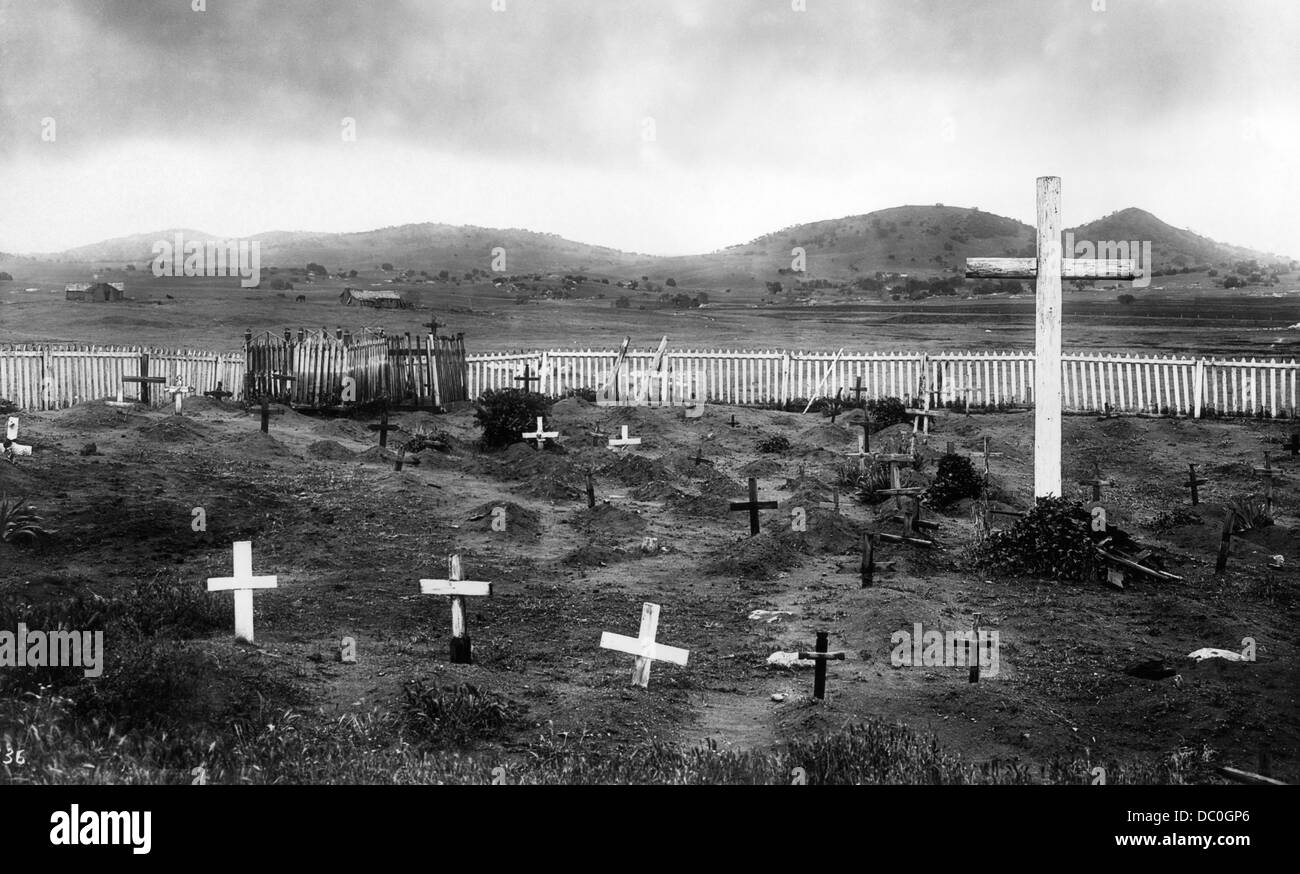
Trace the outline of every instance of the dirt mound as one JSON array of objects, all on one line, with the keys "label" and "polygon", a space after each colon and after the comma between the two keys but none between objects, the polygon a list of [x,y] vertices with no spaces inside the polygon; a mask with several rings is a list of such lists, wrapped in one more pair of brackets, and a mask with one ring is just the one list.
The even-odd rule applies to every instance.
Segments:
[{"label": "dirt mound", "polygon": [[787,469],[785,465],[773,458],[760,458],[742,467],[739,472],[746,477],[764,478],[780,474]]},{"label": "dirt mound", "polygon": [[678,478],[664,463],[657,459],[651,459],[641,455],[628,454],[610,457],[597,468],[597,473],[603,477],[611,478],[626,486],[639,486],[658,481],[670,481]]},{"label": "dirt mound", "polygon": [[124,429],[145,421],[146,417],[141,413],[134,412],[132,408],[111,407],[101,400],[81,403],[67,409],[48,414],[50,422],[58,427],[70,429],[86,428],[91,429]]},{"label": "dirt mound", "polygon": [[770,522],[771,529],[786,548],[806,555],[827,554],[840,555],[860,549],[861,531],[850,519],[829,509],[817,507],[805,507],[806,519],[806,530],[801,532],[792,530],[788,517]]},{"label": "dirt mound", "polygon": [[577,567],[597,567],[641,558],[645,555],[638,545],[627,545],[604,543],[591,543],[580,547],[566,555],[562,560],[565,565]]},{"label": "dirt mound", "polygon": [[715,576],[728,576],[756,580],[774,580],[779,573],[795,567],[798,563],[797,549],[764,531],[757,536],[741,538],[718,549],[704,562],[702,569],[707,574]]},{"label": "dirt mound", "polygon": [[[474,507],[466,516],[466,520],[461,526],[463,530],[475,531],[518,538],[533,538],[539,535],[541,528],[539,514],[509,500],[485,502]],[[492,525],[496,518],[504,518],[505,530],[493,532]],[[504,509],[504,514],[496,512],[498,507]]]},{"label": "dirt mound", "polygon": [[608,504],[599,504],[594,508],[584,509],[569,521],[571,525],[584,534],[608,537],[614,536],[621,537],[638,535],[645,530],[647,523],[640,515]]},{"label": "dirt mound", "polygon": [[159,421],[138,428],[141,437],[148,440],[165,443],[182,443],[211,442],[213,438],[205,428],[184,417],[170,416]]},{"label": "dirt mound", "polygon": [[563,417],[569,421],[584,421],[587,415],[598,409],[596,405],[582,398],[574,396],[557,401],[551,406],[552,416]]},{"label": "dirt mound", "polygon": [[[320,422],[311,429],[326,438],[335,437],[361,442],[372,442],[377,441],[377,433],[369,431],[364,423],[348,419],[332,419]],[[395,432],[390,431],[390,440]]]},{"label": "dirt mound", "polygon": [[332,440],[319,440],[308,446],[306,452],[309,457],[326,460],[353,460],[357,454]]},{"label": "dirt mound", "polygon": [[833,450],[838,449],[847,451],[850,442],[856,443],[856,438],[850,429],[828,423],[805,429],[798,434],[794,443],[807,447]]},{"label": "dirt mound", "polygon": [[263,457],[293,457],[294,453],[275,438],[268,434],[263,434],[259,430],[224,440],[222,446],[230,451],[234,455],[254,458]]},{"label": "dirt mound", "polygon": [[655,481],[633,488],[630,492],[630,496],[633,500],[650,502],[675,501],[683,500],[689,497],[685,492],[664,481]]}]

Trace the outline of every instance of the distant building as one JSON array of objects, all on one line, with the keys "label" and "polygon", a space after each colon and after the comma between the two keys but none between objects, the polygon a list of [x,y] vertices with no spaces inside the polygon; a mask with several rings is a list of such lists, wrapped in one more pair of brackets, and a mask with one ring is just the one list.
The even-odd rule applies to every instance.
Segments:
[{"label": "distant building", "polygon": [[124,282],[95,282],[93,283],[70,283],[65,286],[65,299],[72,301],[123,301]]},{"label": "distant building", "polygon": [[398,292],[389,290],[380,290],[372,291],[352,288],[348,287],[340,295],[340,302],[346,305],[356,305],[380,308],[406,308],[408,305]]}]

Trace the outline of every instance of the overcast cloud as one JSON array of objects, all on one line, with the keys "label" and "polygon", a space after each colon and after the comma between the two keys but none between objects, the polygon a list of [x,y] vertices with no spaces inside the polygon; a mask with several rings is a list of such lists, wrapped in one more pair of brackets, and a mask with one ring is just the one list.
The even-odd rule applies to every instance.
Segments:
[{"label": "overcast cloud", "polygon": [[[1062,175],[1067,225],[1133,205],[1217,239],[1300,256],[1300,228],[1292,219],[1300,194],[1300,7],[1292,0],[1174,0],[806,1],[806,12],[783,0],[509,0],[497,12],[490,1],[207,0],[207,12],[193,12],[190,0],[0,0],[0,251],[48,251],[176,225],[239,236],[272,229],[347,231],[418,221],[528,228],[634,251],[668,254],[707,251],[791,224],[910,203],[946,202],[1032,220],[1035,175]],[[355,119],[356,142],[341,137],[343,118]],[[49,118],[56,124],[53,143],[41,139]]]}]

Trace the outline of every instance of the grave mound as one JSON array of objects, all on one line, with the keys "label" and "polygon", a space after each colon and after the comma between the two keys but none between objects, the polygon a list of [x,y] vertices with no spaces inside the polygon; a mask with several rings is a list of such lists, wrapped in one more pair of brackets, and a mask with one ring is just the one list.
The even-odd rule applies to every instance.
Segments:
[{"label": "grave mound", "polygon": [[613,479],[626,486],[637,486],[658,481],[670,480],[676,477],[660,460],[633,454],[626,454],[620,456],[610,457],[597,468],[597,472],[600,476]]},{"label": "grave mound", "polygon": [[584,417],[591,411],[597,409],[595,405],[580,397],[574,396],[556,401],[551,408],[551,415],[558,418],[562,417],[568,422],[573,415]]},{"label": "grave mound", "polygon": [[165,443],[184,443],[211,442],[212,438],[205,428],[202,428],[190,420],[182,417],[172,416],[138,428],[141,437],[148,440]]},{"label": "grave mound", "polygon": [[626,545],[598,542],[593,542],[580,547],[566,555],[562,560],[565,565],[576,567],[597,567],[625,561],[634,560],[645,557],[637,545]]},{"label": "grave mound", "polygon": [[357,456],[353,451],[332,440],[319,440],[308,446],[306,452],[309,457],[326,460],[352,460]]},{"label": "grave mound", "polygon": [[827,554],[840,555],[860,549],[861,531],[850,519],[829,509],[818,507],[806,507],[806,531],[792,531],[788,514],[769,523],[774,534],[788,549],[808,555]]},{"label": "grave mound", "polygon": [[654,481],[633,488],[630,493],[630,497],[635,500],[651,502],[676,501],[690,497],[684,492],[665,481]]},{"label": "grave mound", "polygon": [[133,412],[131,408],[110,407],[102,401],[88,401],[66,409],[48,414],[51,422],[61,428],[123,429],[147,420],[142,413]]},{"label": "grave mound", "polygon": [[807,447],[832,450],[837,449],[844,449],[851,442],[856,440],[851,431],[837,424],[833,425],[829,423],[808,428],[800,432],[794,442]]},{"label": "grave mound", "polygon": [[[344,419],[332,419],[320,422],[311,429],[326,438],[335,437],[349,440],[369,443],[377,440],[377,433],[368,431],[365,424],[354,420]],[[396,432],[390,431],[390,440]]]},{"label": "grave mound", "polygon": [[[507,500],[483,502],[470,510],[461,526],[462,530],[475,531],[498,535],[502,533],[515,538],[532,538],[537,536],[541,529],[539,513]],[[498,507],[505,507],[506,528],[504,532],[492,532],[493,510]]]},{"label": "grave mound", "polygon": [[294,453],[272,436],[256,431],[230,438],[222,442],[223,447],[228,449],[234,454],[250,457],[292,457]]},{"label": "grave mound", "polygon": [[585,508],[569,521],[576,529],[585,534],[603,537],[619,537],[637,535],[646,529],[646,520],[637,514],[609,504],[599,504],[594,508]]},{"label": "grave mound", "polygon": [[786,469],[785,465],[775,459],[769,458],[761,458],[748,463],[740,469],[740,473],[746,477],[762,478],[777,475]]},{"label": "grave mound", "polygon": [[782,572],[798,565],[798,550],[769,533],[763,532],[753,537],[744,537],[734,542],[723,545],[704,561],[702,568],[706,574],[717,576],[728,576],[754,580],[773,580]]}]

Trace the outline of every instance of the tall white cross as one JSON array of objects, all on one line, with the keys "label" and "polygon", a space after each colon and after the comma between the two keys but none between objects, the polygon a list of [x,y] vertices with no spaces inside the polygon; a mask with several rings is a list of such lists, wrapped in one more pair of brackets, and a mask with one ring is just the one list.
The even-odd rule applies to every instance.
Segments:
[{"label": "tall white cross", "polygon": [[614,438],[612,437],[608,439],[608,447],[615,448],[632,445],[641,445],[641,438],[637,437],[628,437],[629,426],[621,425],[621,438]]},{"label": "tall white cross", "polygon": [[168,393],[172,394],[174,401],[174,415],[182,415],[182,404],[184,396],[194,392],[194,387],[178,383],[163,389]]},{"label": "tall white cross", "polygon": [[631,682],[644,688],[648,687],[652,661],[660,660],[683,666],[687,664],[690,651],[655,643],[660,605],[646,602],[643,609],[638,637],[634,638],[603,631],[599,647],[618,651],[636,656]]},{"label": "tall white cross", "polygon": [[273,575],[269,576],[253,576],[252,571],[252,541],[238,541],[233,543],[233,556],[234,576],[225,578],[208,578],[207,583],[208,591],[234,590],[235,638],[254,643],[253,611],[253,588],[277,588],[277,577]]},{"label": "tall white cross", "polygon": [[978,279],[1036,279],[1035,311],[1036,317],[1034,480],[1035,497],[1061,496],[1061,422],[1062,400],[1061,325],[1062,279],[1103,279],[1130,280],[1138,277],[1134,259],[1079,259],[1061,257],[1060,177],[1046,176],[1037,178],[1037,258],[966,258],[966,277]]},{"label": "tall white cross", "polygon": [[464,580],[459,553],[448,556],[449,573],[447,579],[419,579],[421,594],[451,596],[452,628],[451,659],[453,663],[471,663],[470,639],[467,635],[464,608],[464,596],[491,596],[491,582]]},{"label": "tall white cross", "polygon": [[522,432],[521,436],[526,439],[537,440],[537,449],[542,450],[546,439],[558,437],[559,432],[547,432],[544,430],[543,417],[538,416],[537,421],[536,432]]}]

